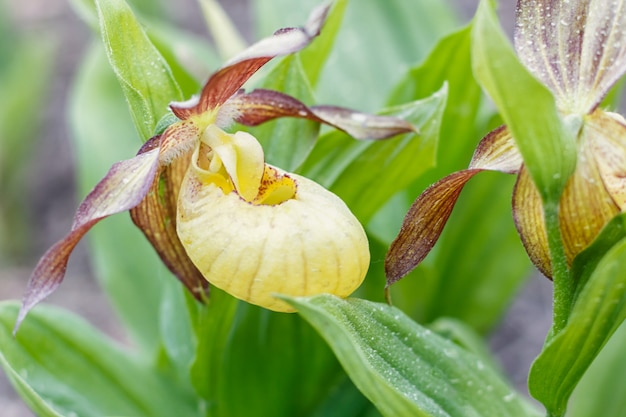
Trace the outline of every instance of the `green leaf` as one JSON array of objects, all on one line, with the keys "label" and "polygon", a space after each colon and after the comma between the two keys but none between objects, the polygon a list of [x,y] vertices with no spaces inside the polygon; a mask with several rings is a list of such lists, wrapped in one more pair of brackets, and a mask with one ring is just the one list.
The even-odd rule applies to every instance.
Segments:
[{"label": "green leaf", "polygon": [[[192,369],[194,384],[205,401],[212,417],[247,417],[251,415],[258,417],[279,417],[306,416],[313,412],[345,377],[332,353],[321,338],[298,315],[273,312],[236,300],[213,287],[208,309],[200,313],[196,331],[198,343],[197,357]],[[357,404],[362,404],[361,396],[356,396]]]},{"label": "green leaf", "polygon": [[11,333],[20,305],[16,302],[1,302],[0,307],[0,363],[16,388],[30,407],[40,416],[66,416],[97,417],[118,415],[163,417],[176,415],[197,416],[193,397],[169,382],[167,375],[158,373],[146,366],[142,358],[136,358],[123,351],[104,336],[78,317],[62,310],[46,306],[37,307],[24,322],[15,339]]},{"label": "green leaf", "polygon": [[227,60],[234,56],[241,51],[244,50],[247,45],[244,39],[219,3],[215,0],[198,0],[202,9],[207,28],[214,40],[219,53],[223,60]]},{"label": "green leaf", "polygon": [[457,319],[446,317],[440,317],[427,326],[441,336],[453,342],[463,348],[476,355],[493,369],[499,371],[500,367],[496,360],[492,355],[483,338],[464,322]]},{"label": "green leaf", "polygon": [[[359,0],[349,2],[326,67],[321,73],[316,85],[316,96],[319,103],[339,105],[372,112],[381,108],[389,91],[401,77],[407,67],[422,59],[439,38],[457,25],[454,10],[446,1],[380,0]],[[319,4],[319,0],[307,0],[298,3],[299,7],[293,7],[292,0],[255,0],[253,5],[257,19],[258,33],[266,35],[281,27],[305,21],[308,12]]]},{"label": "green leaf", "polygon": [[[255,128],[248,129],[258,139],[262,146],[265,154],[266,162],[279,167],[287,171],[294,171],[305,159],[313,147],[319,131],[319,124],[311,121],[292,118],[283,118],[262,124]],[[286,56],[265,78],[261,86],[263,88],[283,92],[309,105],[313,103],[313,94],[301,64],[299,54]]]},{"label": "green leaf", "polygon": [[[157,320],[164,280],[173,279],[147,241],[125,213],[107,219],[95,227],[89,234],[94,271],[116,311],[122,319],[135,343],[148,352],[155,352],[159,345],[159,332]],[[106,62],[106,57],[100,46],[92,45],[77,77],[70,100],[70,123],[76,158],[79,192],[83,196],[102,178],[113,163],[131,157],[137,152],[140,143],[124,102],[124,97],[115,76]]]},{"label": "green leaf", "polygon": [[[228,354],[231,331],[236,331],[234,319],[238,301],[214,287],[211,290],[209,303],[205,306],[199,306],[196,310],[190,307],[187,317],[192,318],[193,342],[196,346],[194,358],[190,368],[191,381],[199,397],[208,403],[220,395],[214,387],[220,387],[223,379],[221,358]],[[181,315],[181,311],[177,309],[177,314],[164,318],[170,320],[173,326],[178,326],[185,322],[176,318]],[[185,343],[183,339],[177,343]],[[225,388],[226,395],[229,389]]]},{"label": "green leaf", "polygon": [[[572,270],[590,275],[588,280],[579,292],[572,309],[566,326],[548,342],[539,356],[531,367],[529,378],[529,390],[534,397],[545,405],[546,409],[554,415],[559,416],[565,412],[567,402],[576,385],[594,359],[626,317],[626,239],[622,239],[603,256],[598,247],[608,247],[606,239],[615,242],[615,237],[610,230],[605,230],[590,249],[597,256],[602,256],[600,260],[594,259],[591,263],[597,265],[590,274],[584,268]],[[622,217],[617,223],[613,221],[612,225],[624,232]],[[574,281],[580,277],[573,276]]]},{"label": "green leaf", "polygon": [[165,369],[171,369],[177,373],[178,385],[186,387],[190,392],[195,390],[194,383],[190,375],[190,370],[197,354],[198,344],[195,332],[198,313],[206,307],[198,302],[185,287],[173,278],[165,282],[158,320],[161,345],[163,349],[159,365]]},{"label": "green leaf", "polygon": [[585,286],[605,254],[614,246],[626,237],[626,214],[620,214],[615,217],[608,223],[604,227],[594,241],[584,251],[577,255],[573,262],[570,274],[576,284],[576,295],[574,300],[576,300]]},{"label": "green leaf", "polygon": [[412,187],[412,191],[420,192],[432,183],[454,171],[466,168],[480,137],[485,131],[485,121],[478,115],[483,99],[480,87],[468,69],[471,65],[470,49],[471,45],[470,38],[472,26],[469,25],[441,39],[423,62],[409,70],[392,91],[388,104],[397,105],[427,97],[437,91],[444,83],[448,83],[448,97],[441,126],[440,139],[437,149],[437,165],[420,179],[416,187]]},{"label": "green leaf", "polygon": [[[205,39],[182,30],[156,17],[154,12],[142,7],[141,11],[152,17],[145,25],[144,29],[149,39],[168,64],[174,78],[180,87],[185,98],[190,97],[200,91],[200,85],[196,77],[205,76],[220,65],[221,61],[209,43]],[[95,0],[69,0],[75,11],[96,33],[100,32]]]},{"label": "green leaf", "polygon": [[301,59],[304,70],[309,81],[312,86],[316,86],[325,64],[335,45],[335,40],[342,23],[346,8],[348,4],[348,0],[336,0],[333,4],[321,33],[310,46],[305,49],[299,54]]},{"label": "green leaf", "polygon": [[308,417],[381,417],[376,409],[355,387],[351,380],[346,375],[344,380],[338,384],[324,401],[316,407],[316,410]]},{"label": "green leaf", "polygon": [[476,77],[492,98],[516,141],[528,169],[544,201],[548,201],[558,204],[563,189],[575,166],[576,160],[575,132],[580,128],[581,120],[574,119],[562,121],[557,109],[551,92],[532,76],[519,61],[506,37],[498,23],[496,15],[488,0],[484,0],[480,3],[475,19],[472,35],[472,44],[473,70]]},{"label": "green leaf", "polygon": [[434,164],[434,156],[441,120],[447,97],[447,89],[445,85],[437,92],[428,98],[385,110],[383,114],[396,116],[411,123],[419,128],[420,134],[411,133],[381,141],[356,141],[342,132],[334,132],[320,138],[301,170],[302,174],[318,182],[342,198],[362,223],[366,224],[381,206],[395,194],[409,185]]},{"label": "green leaf", "polygon": [[478,357],[430,331],[419,326],[398,309],[385,305],[357,299],[344,300],[330,295],[322,295],[312,297],[287,299],[320,333],[331,347],[355,384],[377,407],[383,415],[396,417],[409,416],[529,416],[539,415],[492,370]]},{"label": "green leaf", "polygon": [[148,37],[169,65],[172,75],[182,91],[183,97],[188,98],[200,91],[201,87],[198,77],[204,77],[221,64],[220,60],[210,44],[205,39],[183,31],[178,28],[160,21],[153,21],[146,30]]},{"label": "green leaf", "polygon": [[568,407],[567,417],[585,417],[597,415],[604,417],[622,417],[626,408],[626,361],[624,361],[624,351],[626,347],[626,326],[622,324],[610,339],[585,373],[574,391]]},{"label": "green leaf", "polygon": [[96,0],[102,36],[109,61],[121,85],[127,100],[135,126],[142,140],[146,140],[152,136],[158,120],[167,112],[167,105],[172,101],[182,101],[182,93],[173,76],[170,67],[149,39],[129,7],[124,0]]}]

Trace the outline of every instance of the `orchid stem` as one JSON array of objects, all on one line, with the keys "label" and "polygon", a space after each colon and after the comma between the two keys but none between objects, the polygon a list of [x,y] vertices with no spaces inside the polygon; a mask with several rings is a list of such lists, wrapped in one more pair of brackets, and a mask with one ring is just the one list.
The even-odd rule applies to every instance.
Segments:
[{"label": "orchid stem", "polygon": [[561,235],[559,216],[559,203],[547,202],[544,205],[544,212],[550,256],[552,264],[554,292],[553,297],[553,325],[551,333],[553,337],[564,328],[567,323],[574,296],[574,286],[572,281],[569,276],[569,272]]}]

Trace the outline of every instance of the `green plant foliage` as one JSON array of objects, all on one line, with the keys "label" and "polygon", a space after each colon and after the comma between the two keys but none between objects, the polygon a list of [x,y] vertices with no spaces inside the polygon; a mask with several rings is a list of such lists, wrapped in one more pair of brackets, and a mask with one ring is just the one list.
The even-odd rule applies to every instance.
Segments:
[{"label": "green plant foliage", "polygon": [[121,415],[167,417],[181,413],[187,416],[198,416],[193,397],[170,382],[168,375],[156,372],[140,357],[131,356],[85,322],[74,315],[58,309],[43,306],[33,311],[15,339],[10,333],[16,318],[19,305],[14,302],[2,302],[0,306],[0,364],[29,405],[41,417],[52,417],[76,415],[87,417],[96,417]]},{"label": "green plant foliage", "polygon": [[[198,393],[205,401],[209,416],[248,416],[252,409],[257,416],[309,416],[344,381],[345,375],[330,350],[321,338],[298,315],[274,313],[236,300],[218,290],[214,290],[207,309],[199,312],[198,319],[195,325],[195,337],[198,342],[197,355],[192,368],[192,377]],[[343,387],[339,398],[352,398],[364,408],[365,403],[360,395],[352,388]]]},{"label": "green plant foliage", "polygon": [[[434,152],[438,138],[441,119],[447,96],[447,89],[445,86],[428,98],[385,110],[383,114],[391,114],[409,121],[419,129],[421,133],[411,133],[385,141],[369,142],[356,142],[348,136],[340,132],[333,132],[320,138],[301,170],[304,175],[315,180],[338,195],[350,206],[357,217],[366,225],[380,207],[396,193],[410,184],[434,163]],[[382,170],[386,175],[379,175]]]},{"label": "green plant foliage", "polygon": [[[422,59],[443,34],[452,31],[456,24],[454,9],[444,1],[389,0],[383,2],[376,0],[355,0],[348,3],[333,49],[328,59],[329,65],[320,75],[316,91],[316,98],[321,103],[333,103],[366,111],[376,111],[382,106],[389,91],[403,75],[405,68]],[[299,8],[293,8],[291,0],[256,0],[253,4],[258,27],[257,34],[267,35],[278,27],[304,21],[307,11],[319,4],[319,0],[309,0],[299,3]]]},{"label": "green plant foliage", "polygon": [[362,392],[373,402],[383,415],[396,417],[407,416],[526,416],[539,415],[491,369],[480,358],[429,330],[421,327],[396,308],[359,299],[343,300],[327,294],[313,297],[287,299],[325,338],[352,379]]},{"label": "green plant foliage", "polygon": [[28,175],[28,166],[25,162],[33,162],[33,152],[39,142],[39,127],[42,117],[42,110],[50,88],[48,82],[54,62],[54,53],[57,46],[50,40],[41,41],[34,36],[24,36],[19,33],[11,32],[7,26],[6,34],[0,33],[5,44],[13,44],[14,50],[0,45],[0,89],[2,96],[0,103],[0,190],[2,194],[0,201],[0,263],[13,264],[23,259],[28,248],[31,231],[27,219],[30,211],[27,206],[22,180]]},{"label": "green plant foliage", "polygon": [[466,168],[479,138],[484,132],[484,121],[478,116],[483,100],[480,87],[471,74],[470,37],[473,26],[469,25],[446,36],[438,42],[423,61],[408,70],[405,76],[393,89],[388,101],[388,105],[395,105],[427,97],[439,89],[445,82],[448,86],[448,96],[441,126],[439,146],[437,148],[437,165],[420,178],[414,190],[420,192],[433,182],[453,171]]},{"label": "green plant foliage", "polygon": [[555,105],[554,99],[550,91],[532,76],[519,62],[499,25],[494,11],[488,0],[482,0],[477,12],[473,32],[473,68],[475,75],[497,105],[506,124],[511,131],[524,158],[524,162],[530,173],[544,201],[558,202],[569,175],[573,172],[576,160],[576,150],[574,138],[575,124],[568,128],[562,122]]},{"label": "green plant foliage", "polygon": [[610,339],[585,373],[574,391],[568,406],[567,417],[585,417],[595,415],[600,415],[604,417],[621,417],[626,409],[626,361],[624,361],[624,350],[626,346],[626,327],[622,324]]},{"label": "green plant foliage", "polygon": [[183,97],[180,88],[176,82],[169,66],[151,42],[129,7],[123,0],[103,1],[96,1],[104,45],[111,65],[121,85],[130,108],[134,123],[142,140],[146,140],[152,136],[158,120],[165,114],[168,104],[172,101],[182,100]]},{"label": "green plant foliage", "polygon": [[348,0],[336,0],[333,4],[323,30],[319,37],[306,49],[299,54],[303,64],[303,68],[311,85],[315,87],[318,83],[321,73],[328,58],[336,44],[335,41],[337,34],[341,27],[344,19],[346,8],[348,4]]},{"label": "green plant foliage", "polygon": [[421,321],[427,323],[441,317],[454,317],[462,320],[481,333],[486,333],[497,323],[530,271],[530,265],[521,245],[511,217],[510,202],[514,178],[497,173],[483,173],[466,186],[436,248],[417,269],[392,288],[395,302],[411,311]]},{"label": "green plant foliage", "polygon": [[564,413],[570,396],[576,385],[602,348],[626,317],[626,263],[625,216],[620,216],[608,225],[593,245],[578,256],[581,260],[580,267],[573,268],[571,279],[582,283],[565,328],[547,343],[543,350],[532,366],[529,377],[529,389],[531,394],[545,405],[547,410],[553,415],[558,416]]}]

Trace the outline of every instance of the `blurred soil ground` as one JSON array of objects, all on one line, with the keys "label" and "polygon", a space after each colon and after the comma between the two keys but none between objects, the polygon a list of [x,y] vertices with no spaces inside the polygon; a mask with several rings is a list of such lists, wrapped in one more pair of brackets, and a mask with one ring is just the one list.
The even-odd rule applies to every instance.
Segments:
[{"label": "blurred soil ground", "polygon": [[[39,32],[56,40],[58,48],[49,94],[39,121],[41,125],[36,154],[32,156],[23,187],[30,204],[30,217],[33,233],[27,257],[12,265],[0,265],[0,300],[20,298],[37,257],[69,230],[73,213],[76,207],[74,175],[65,108],[71,83],[90,35],[89,30],[71,10],[66,0],[25,0],[9,3],[9,11],[21,28]],[[514,383],[524,392],[528,367],[540,348],[550,323],[551,284],[547,280],[538,276],[531,279],[491,338],[491,344]],[[62,290],[55,293],[48,301],[76,312],[113,337],[122,338],[121,332],[108,305],[91,274],[85,248],[80,244],[72,258]],[[172,20],[201,34],[204,30],[200,12],[195,0],[170,2]],[[26,408],[0,371],[0,417],[33,417],[32,413]],[[246,0],[222,0],[238,27],[249,27],[250,18]],[[472,15],[478,0],[456,0],[459,10],[468,18]],[[501,11],[504,20],[512,24],[514,0],[501,0]]]}]

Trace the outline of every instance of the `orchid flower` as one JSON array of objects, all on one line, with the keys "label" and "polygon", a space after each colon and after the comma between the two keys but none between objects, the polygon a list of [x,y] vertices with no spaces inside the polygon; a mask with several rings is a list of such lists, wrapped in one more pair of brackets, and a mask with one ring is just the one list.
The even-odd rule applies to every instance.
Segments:
[{"label": "orchid flower", "polygon": [[[518,0],[516,12],[515,49],[521,61],[533,75],[552,91],[557,107],[563,118],[570,116],[582,117],[583,123],[577,138],[577,165],[561,196],[559,220],[566,258],[570,267],[574,258],[592,242],[607,222],[626,208],[626,123],[621,115],[598,108],[601,101],[626,70],[626,2],[622,0],[611,1],[595,0]],[[534,264],[545,276],[552,278],[552,271],[541,199],[507,126],[501,126],[485,136],[477,147],[468,169],[453,173],[426,189],[417,199],[408,212],[398,235],[392,244],[386,259],[386,271],[389,284],[401,279],[423,260],[437,241],[465,184],[476,174],[485,170],[516,174],[517,178],[513,193],[513,213],[515,224],[527,253]]]},{"label": "orchid flower", "polygon": [[327,292],[346,297],[361,284],[369,265],[368,242],[362,226],[339,198],[313,181],[265,163],[263,150],[256,138],[245,132],[228,133],[224,130],[234,122],[251,126],[284,116],[308,119],[338,128],[358,139],[382,139],[415,130],[411,124],[397,118],[371,115],[333,106],[307,106],[294,98],[276,91],[260,90],[245,93],[240,87],[259,69],[274,57],[295,52],[305,47],[319,34],[327,15],[328,7],[315,9],[304,27],[283,29],[253,45],[232,59],[210,77],[198,97],[182,103],[171,103],[170,108],[178,120],[143,145],[135,157],[116,163],[80,204],[69,233],[45,253],[32,273],[15,329],[31,308],[56,289],[63,279],[69,256],[78,242],[94,224],[113,214],[129,210],[134,223],[140,228],[170,270],[198,300],[205,300],[210,282],[241,299],[276,311],[291,311],[291,307],[274,297],[275,292],[296,296]]}]

